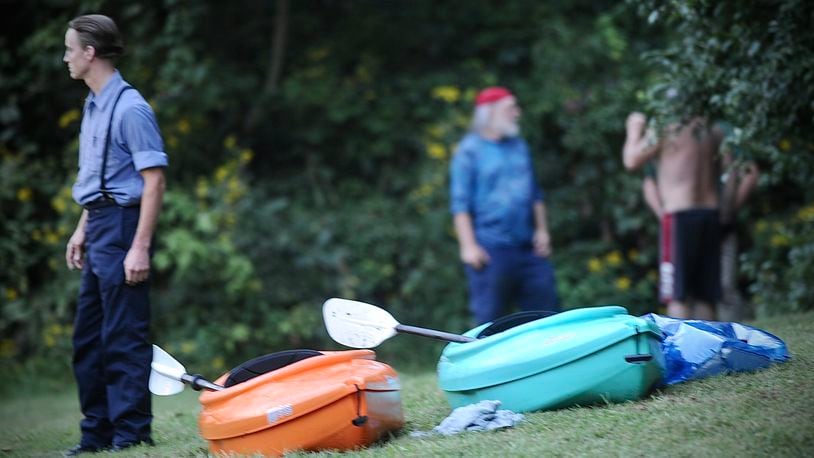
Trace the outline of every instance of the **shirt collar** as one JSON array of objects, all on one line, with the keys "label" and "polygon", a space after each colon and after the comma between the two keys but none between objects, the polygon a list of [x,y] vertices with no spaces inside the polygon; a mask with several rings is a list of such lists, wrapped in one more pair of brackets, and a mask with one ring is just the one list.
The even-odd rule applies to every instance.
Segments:
[{"label": "shirt collar", "polygon": [[104,111],[110,101],[118,91],[123,84],[123,80],[118,70],[114,70],[114,73],[106,83],[98,95],[90,91],[87,99],[88,103],[94,104],[100,111]]}]

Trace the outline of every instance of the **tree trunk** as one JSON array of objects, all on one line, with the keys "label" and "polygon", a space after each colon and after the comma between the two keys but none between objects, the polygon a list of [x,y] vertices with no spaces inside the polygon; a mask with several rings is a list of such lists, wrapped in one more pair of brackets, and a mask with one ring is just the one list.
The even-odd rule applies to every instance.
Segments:
[{"label": "tree trunk", "polygon": [[716,308],[717,319],[723,321],[741,321],[752,318],[751,308],[738,289],[738,254],[737,231],[734,226],[736,221],[736,194],[738,186],[737,174],[732,171],[728,175],[722,189],[720,213],[722,226],[725,230],[721,240],[720,267],[722,296]]},{"label": "tree trunk", "polygon": [[277,0],[275,18],[272,34],[271,52],[269,58],[269,64],[265,82],[260,94],[256,99],[245,121],[244,128],[244,134],[251,134],[255,129],[258,123],[264,105],[270,97],[275,96],[279,89],[279,81],[282,70],[287,42],[287,33],[289,18],[289,0]]},{"label": "tree trunk", "polygon": [[734,229],[723,237],[721,245],[721,277],[722,297],[717,306],[717,315],[719,320],[724,321],[733,321],[737,322],[752,318],[751,307],[743,297],[738,288],[737,280],[738,274],[738,248],[737,235]]}]

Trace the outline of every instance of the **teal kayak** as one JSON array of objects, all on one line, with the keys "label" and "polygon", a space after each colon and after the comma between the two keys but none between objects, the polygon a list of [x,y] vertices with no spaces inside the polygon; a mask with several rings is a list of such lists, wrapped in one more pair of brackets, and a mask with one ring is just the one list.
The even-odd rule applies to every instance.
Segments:
[{"label": "teal kayak", "polygon": [[522,412],[608,402],[619,402],[638,399],[646,395],[661,381],[664,371],[664,359],[660,347],[662,335],[658,327],[651,322],[628,314],[622,306],[601,306],[576,309],[521,324],[484,337],[480,335],[493,323],[486,323],[463,334],[479,340],[467,343],[450,343],[444,348],[438,364],[439,385],[453,408],[485,400],[500,400],[502,408]]}]

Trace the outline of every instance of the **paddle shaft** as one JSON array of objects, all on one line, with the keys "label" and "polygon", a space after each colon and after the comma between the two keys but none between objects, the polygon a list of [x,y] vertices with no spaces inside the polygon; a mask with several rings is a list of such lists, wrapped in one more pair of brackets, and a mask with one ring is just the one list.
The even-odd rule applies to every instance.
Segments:
[{"label": "paddle shaft", "polygon": [[190,385],[194,390],[198,391],[202,389],[207,389],[211,391],[220,391],[224,390],[224,387],[211,382],[205,379],[198,375],[183,374],[181,377],[181,381],[185,383]]},{"label": "paddle shaft", "polygon": [[466,343],[475,341],[476,339],[471,337],[434,330],[413,326],[398,324],[395,328],[397,332],[405,333],[429,337],[441,340],[459,343]]}]

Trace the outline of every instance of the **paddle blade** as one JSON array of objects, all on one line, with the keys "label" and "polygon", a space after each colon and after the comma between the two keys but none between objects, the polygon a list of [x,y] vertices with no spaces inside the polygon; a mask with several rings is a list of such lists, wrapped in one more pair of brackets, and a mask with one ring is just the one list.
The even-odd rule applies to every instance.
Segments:
[{"label": "paddle blade", "polygon": [[323,303],[323,315],[325,326],[331,338],[342,345],[355,348],[373,348],[397,333],[396,327],[399,323],[386,311],[373,305],[357,301],[337,298],[332,298]]},{"label": "paddle blade", "polygon": [[153,394],[165,396],[177,394],[183,390],[184,384],[181,380],[186,371],[183,365],[176,360],[165,351],[156,345],[153,345],[153,358],[151,366],[152,368],[149,380],[149,389]]}]

